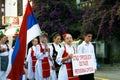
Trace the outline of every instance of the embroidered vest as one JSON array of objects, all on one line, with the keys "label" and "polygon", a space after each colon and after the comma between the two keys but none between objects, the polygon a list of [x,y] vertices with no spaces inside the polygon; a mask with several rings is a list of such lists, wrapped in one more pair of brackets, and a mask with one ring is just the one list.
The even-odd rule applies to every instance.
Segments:
[{"label": "embroidered vest", "polygon": [[[68,63],[63,63],[66,65],[68,77],[68,80],[80,80],[78,76],[76,77],[77,76],[73,76],[72,63],[70,62]],[[66,46],[64,46],[64,50],[65,48],[62,58],[69,56],[68,55],[68,53],[66,51]],[[75,48],[73,46],[74,51],[75,53]]]},{"label": "embroidered vest", "polygon": [[[55,47],[53,43],[52,45],[53,49],[53,53],[52,57],[54,61],[54,65],[55,65],[57,71],[59,71],[60,65],[56,63],[58,62],[55,61],[58,53],[55,49]],[[62,46],[60,45],[59,45],[60,47]]]},{"label": "embroidered vest", "polygon": [[[44,57],[44,59],[42,61],[42,70],[43,78],[48,78],[50,75],[50,67],[48,59],[48,57]],[[40,51],[43,52],[44,52],[44,49],[42,48],[42,44],[38,44],[40,45]]]}]

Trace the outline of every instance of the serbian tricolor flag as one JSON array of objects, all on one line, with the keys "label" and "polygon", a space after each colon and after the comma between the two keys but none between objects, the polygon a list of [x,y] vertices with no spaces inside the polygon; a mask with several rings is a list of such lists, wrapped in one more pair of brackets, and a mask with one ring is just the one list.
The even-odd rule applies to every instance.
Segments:
[{"label": "serbian tricolor flag", "polygon": [[36,20],[32,11],[32,9],[29,2],[27,4],[26,11],[24,15],[20,30],[19,34],[16,40],[15,46],[12,54],[12,60],[11,58],[12,63],[12,67],[7,77],[12,80],[21,80],[21,77],[24,73],[24,63],[26,52],[26,48],[27,42],[28,44],[31,40],[40,35],[41,31],[39,26]]}]

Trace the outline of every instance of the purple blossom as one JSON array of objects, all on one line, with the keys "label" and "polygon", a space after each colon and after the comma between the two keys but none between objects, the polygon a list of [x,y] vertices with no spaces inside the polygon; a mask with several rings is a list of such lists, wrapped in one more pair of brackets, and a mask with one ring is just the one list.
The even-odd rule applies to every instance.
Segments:
[{"label": "purple blossom", "polygon": [[111,19],[109,22],[109,24],[113,24],[114,23],[114,19]]},{"label": "purple blossom", "polygon": [[42,24],[41,28],[46,28],[46,25],[44,24]]},{"label": "purple blossom", "polygon": [[117,11],[114,7],[111,12],[112,14],[116,14],[117,12]]},{"label": "purple blossom", "polygon": [[59,12],[55,10],[51,12],[50,15],[51,18],[56,18],[61,14],[60,10]]}]

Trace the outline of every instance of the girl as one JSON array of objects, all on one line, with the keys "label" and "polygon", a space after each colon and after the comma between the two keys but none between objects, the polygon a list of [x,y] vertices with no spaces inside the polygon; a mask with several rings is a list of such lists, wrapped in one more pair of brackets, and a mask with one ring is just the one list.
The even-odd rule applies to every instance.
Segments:
[{"label": "girl", "polygon": [[37,59],[36,65],[35,68],[35,79],[38,80],[50,80],[50,51],[49,47],[47,43],[48,39],[47,37],[48,37],[46,33],[42,33],[40,37],[40,43],[41,44],[37,45],[35,54]]},{"label": "girl", "polygon": [[[61,48],[60,41],[61,43],[61,35],[57,33],[53,35],[53,41],[55,41],[51,44],[50,49],[50,55],[52,58],[54,62],[53,66],[51,68],[51,72],[52,76],[51,74],[52,80],[57,80],[57,78],[60,66],[61,65],[57,64],[56,60],[55,62],[59,49]],[[57,73],[57,77],[56,75]]]},{"label": "girl", "polygon": [[35,54],[36,45],[38,44],[38,39],[36,38],[32,40],[32,42],[33,46],[29,48],[28,53],[28,55],[26,61],[28,65],[28,71],[27,78],[30,80],[34,80],[35,78],[35,65],[37,60]]},{"label": "girl", "polygon": [[74,77],[72,73],[73,73],[72,70],[72,61],[71,63],[72,59],[71,61],[73,54],[75,54],[75,49],[72,45],[72,40],[73,42],[72,36],[69,34],[64,34],[63,36],[65,43],[64,47],[61,48],[58,53],[56,60],[59,65],[61,65],[59,72],[58,79],[59,80],[79,80],[79,77]]}]

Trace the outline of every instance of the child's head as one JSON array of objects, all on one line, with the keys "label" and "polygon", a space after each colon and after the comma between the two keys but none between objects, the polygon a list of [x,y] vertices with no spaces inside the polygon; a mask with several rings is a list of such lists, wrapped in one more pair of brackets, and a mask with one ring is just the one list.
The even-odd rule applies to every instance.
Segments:
[{"label": "child's head", "polygon": [[49,42],[48,41],[48,34],[44,32],[43,32],[40,37],[40,42],[45,43]]},{"label": "child's head", "polygon": [[91,31],[86,31],[84,34],[84,41],[89,42],[92,40],[93,32]]},{"label": "child's head", "polygon": [[73,41],[72,35],[70,34],[63,34],[64,41],[69,45],[71,45]]},{"label": "child's head", "polygon": [[3,44],[4,43],[7,41],[7,36],[5,35],[0,35],[0,40]]},{"label": "child's head", "polygon": [[53,35],[53,39],[54,43],[59,44],[61,41],[61,35],[58,33],[57,33]]},{"label": "child's head", "polygon": [[35,38],[32,40],[32,43],[35,47],[38,43],[38,40],[39,39]]}]

